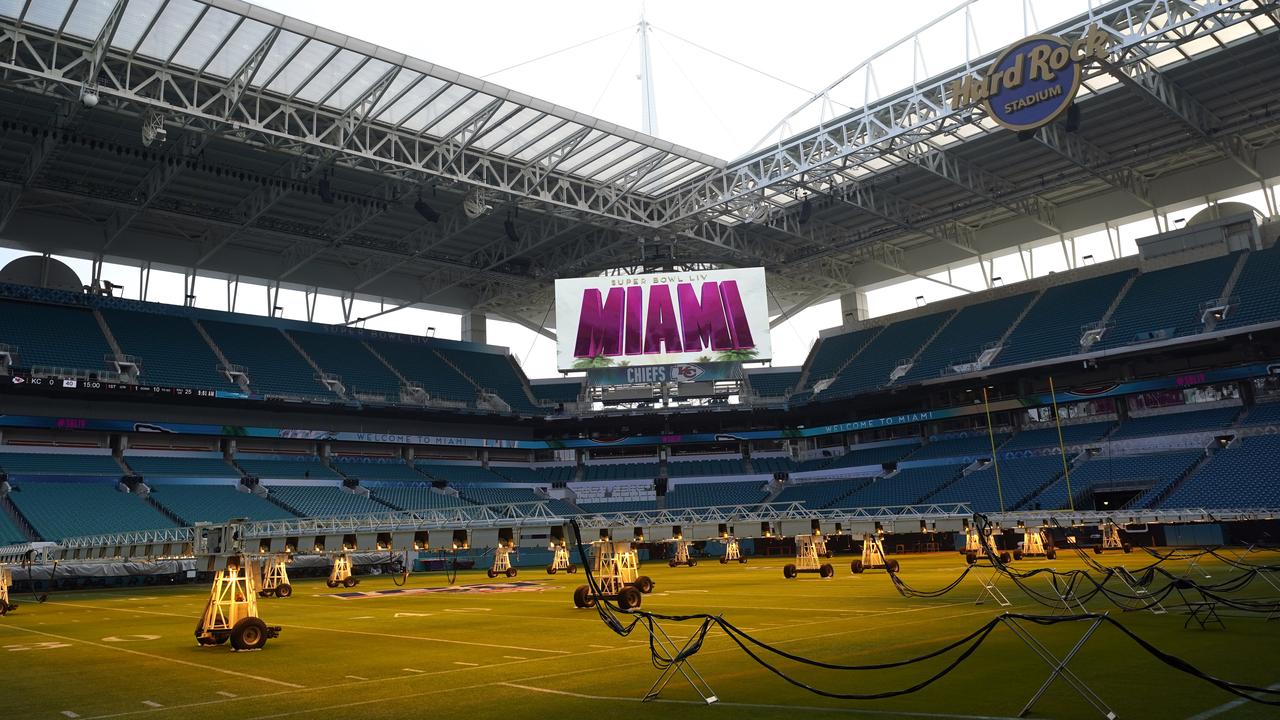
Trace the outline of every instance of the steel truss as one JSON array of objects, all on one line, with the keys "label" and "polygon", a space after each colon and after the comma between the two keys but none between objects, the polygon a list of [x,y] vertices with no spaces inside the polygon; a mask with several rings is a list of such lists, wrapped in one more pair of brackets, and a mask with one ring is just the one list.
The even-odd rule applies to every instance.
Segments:
[{"label": "steel truss", "polygon": [[[636,528],[681,526],[687,539],[721,539],[719,525],[736,524],[738,537],[756,536],[749,529],[755,522],[779,535],[782,523],[817,522],[831,528],[837,523],[845,533],[886,532],[958,531],[974,513],[966,503],[822,509],[810,509],[800,502],[590,514],[575,517],[584,530],[615,530],[625,535]],[[323,518],[301,518],[237,523],[239,540],[248,547],[257,541],[283,538],[400,533],[446,529],[548,528],[563,526],[569,520],[551,510],[546,502],[535,502],[425,510],[402,511]],[[37,562],[104,562],[125,559],[163,559],[222,554],[228,550],[210,545],[220,536],[210,531],[224,526],[207,524],[190,527],[73,537],[57,543],[28,543],[0,548],[0,563],[14,564],[33,558]],[[1103,523],[1125,524],[1225,522],[1276,518],[1280,513],[1276,508],[1187,509],[1112,511],[1053,511],[990,513],[985,516],[1001,527],[1091,527]]]},{"label": "steel truss", "polygon": [[[979,195],[1000,200],[999,205],[1014,204],[1014,210],[1052,228],[1052,209],[1042,201],[1005,193],[1003,184],[978,169],[962,167],[939,146],[938,139],[955,134],[962,126],[976,124],[986,132],[995,127],[976,108],[951,109],[947,90],[951,83],[988,66],[999,54],[995,51],[964,66],[930,79],[908,90],[870,104],[727,167],[723,172],[698,178],[663,195],[655,215],[660,226],[690,217],[751,221],[765,190],[789,183],[832,195],[845,183],[865,184],[884,163],[895,164],[903,157]],[[1114,38],[1112,69],[1096,67],[1086,70],[1086,79],[1116,69],[1123,74],[1136,73],[1154,83],[1163,76],[1150,65],[1149,58],[1276,9],[1276,3],[1262,0],[1124,0],[1111,3],[1045,32],[1072,37],[1096,22]]]}]

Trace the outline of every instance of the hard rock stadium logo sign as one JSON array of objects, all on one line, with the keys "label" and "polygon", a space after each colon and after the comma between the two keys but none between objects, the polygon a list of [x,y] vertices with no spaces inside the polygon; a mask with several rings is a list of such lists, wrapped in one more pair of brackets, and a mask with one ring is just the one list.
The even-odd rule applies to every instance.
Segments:
[{"label": "hard rock stadium logo sign", "polygon": [[1033,130],[1054,121],[1072,104],[1082,80],[1084,64],[1107,59],[1113,36],[1095,24],[1088,27],[1082,35],[1073,41],[1052,35],[1032,35],[1007,48],[987,70],[983,76],[967,75],[951,83],[947,88],[951,109],[957,110],[980,103],[991,118],[1003,127],[1016,131]]}]

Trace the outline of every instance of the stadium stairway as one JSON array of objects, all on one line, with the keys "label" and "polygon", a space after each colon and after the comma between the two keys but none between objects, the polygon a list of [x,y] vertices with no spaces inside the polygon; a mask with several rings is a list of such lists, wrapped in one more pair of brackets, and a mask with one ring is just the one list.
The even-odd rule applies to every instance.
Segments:
[{"label": "stadium stairway", "polygon": [[[31,524],[12,502],[8,495],[0,496],[0,513],[4,516],[0,519],[0,523],[6,519],[12,525],[13,529],[24,536],[22,540],[34,542],[44,540]],[[13,540],[20,540],[16,536]],[[0,541],[0,545],[5,544]]]},{"label": "stadium stairway", "polygon": [[1158,508],[1162,503],[1170,497],[1190,479],[1196,475],[1211,462],[1217,453],[1221,451],[1216,442],[1208,444],[1202,456],[1163,488],[1154,493],[1152,497],[1146,497],[1149,493],[1141,493],[1124,505],[1122,509]]},{"label": "stadium stairway", "polygon": [[820,380],[837,378],[876,338],[887,326],[881,326],[820,338],[815,348],[810,353],[795,387],[796,391],[808,387]]},{"label": "stadium stairway", "polygon": [[150,506],[170,520],[176,526],[181,527],[188,526],[192,524],[172,510],[158,502],[149,492],[143,499]]},{"label": "stadium stairway", "polygon": [[906,368],[900,376],[896,377],[892,374],[899,368],[894,368],[884,385],[891,385],[898,381],[911,375],[912,371],[916,369],[921,359],[938,338],[946,332],[956,318],[961,314],[960,310],[950,312],[930,335],[917,347],[912,355],[903,364]]},{"label": "stadium stairway", "polygon": [[[203,338],[218,360],[222,368],[231,369],[233,365],[204,326],[197,320],[192,319],[192,323],[195,327],[199,335]],[[236,376],[236,384],[242,391],[247,393],[251,391],[249,384],[245,375],[241,374]]]},{"label": "stadium stairway", "polygon": [[[1253,252],[1247,251],[1240,253],[1238,259],[1217,299],[1226,304],[1230,304],[1230,299],[1247,263]],[[1215,330],[1219,321],[1211,316],[1204,323],[1203,332],[1211,332]]]},{"label": "stadium stairway", "polygon": [[117,361],[122,361],[126,360],[126,354],[122,349],[120,344],[107,323],[105,318],[99,309],[93,308],[92,313],[102,333]]},{"label": "stadium stairway", "polygon": [[316,376],[329,390],[343,399],[350,399],[352,389],[339,381],[332,385],[324,379],[331,379],[338,381],[340,376],[321,367],[315,360],[303,347],[294,336],[281,328],[280,333],[284,338],[312,369]]}]

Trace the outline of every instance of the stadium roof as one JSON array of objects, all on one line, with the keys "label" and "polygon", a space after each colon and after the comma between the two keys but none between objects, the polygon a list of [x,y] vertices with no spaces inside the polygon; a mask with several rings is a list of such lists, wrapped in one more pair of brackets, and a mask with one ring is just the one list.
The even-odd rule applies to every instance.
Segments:
[{"label": "stadium roof", "polygon": [[682,262],[768,266],[778,311],[923,270],[1279,175],[1274,99],[1280,92],[1274,65],[1278,3],[1261,1],[1118,0],[1048,30],[1070,36],[1097,21],[1116,39],[1114,61],[1091,69],[1080,101],[1086,123],[1078,134],[1051,125],[1025,143],[974,109],[952,110],[945,101],[946,84],[993,61],[991,52],[731,164],[456,72],[234,0],[0,0],[0,62],[9,82],[0,92],[0,109],[8,124],[1,149],[0,233],[9,241],[36,250],[163,266],[204,275],[254,277],[285,284],[462,309],[478,307],[537,327],[550,302],[548,278],[637,265],[653,243]]}]

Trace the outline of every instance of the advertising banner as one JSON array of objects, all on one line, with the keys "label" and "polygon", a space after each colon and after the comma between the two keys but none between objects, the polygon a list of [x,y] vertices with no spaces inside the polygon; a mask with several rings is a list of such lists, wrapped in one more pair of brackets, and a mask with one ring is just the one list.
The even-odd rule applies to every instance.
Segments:
[{"label": "advertising banner", "polygon": [[594,387],[625,385],[651,385],[661,383],[686,383],[734,380],[742,377],[741,364],[726,362],[714,363],[681,363],[666,365],[593,368],[588,370],[588,383]]},{"label": "advertising banner", "polygon": [[569,371],[595,368],[725,362],[751,362],[771,359],[767,296],[764,268],[748,268],[567,279],[556,281],[555,293],[559,369]]}]

